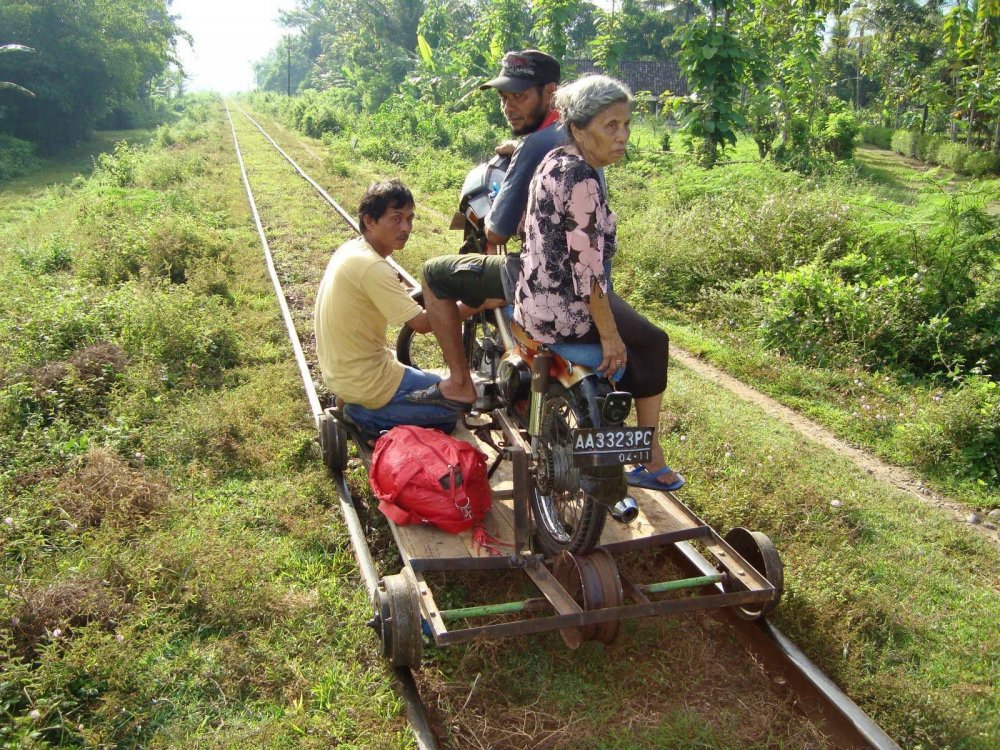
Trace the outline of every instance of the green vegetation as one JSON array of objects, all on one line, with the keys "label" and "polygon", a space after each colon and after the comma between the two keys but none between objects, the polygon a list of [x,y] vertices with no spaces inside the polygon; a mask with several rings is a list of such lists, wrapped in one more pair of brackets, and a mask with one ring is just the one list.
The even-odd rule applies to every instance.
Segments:
[{"label": "green vegetation", "polygon": [[[686,157],[659,151],[664,126],[651,119],[635,131],[630,159],[612,171],[622,244],[621,282],[638,304],[666,311],[695,350],[710,352],[740,377],[814,416],[847,439],[865,445],[891,461],[920,469],[928,479],[975,506],[996,507],[1000,472],[1000,394],[994,377],[1000,368],[1000,295],[1000,237],[988,204],[1000,196],[996,183],[959,184],[899,167],[894,173],[873,169],[866,160],[807,176],[783,169],[783,164],[753,163],[751,145],[743,139],[735,152],[737,164],[708,172]],[[343,124],[322,136],[336,154],[354,153],[375,161],[379,173],[405,173],[413,185],[429,193],[427,202],[446,214],[472,157],[485,156],[502,131],[469,122],[474,108],[451,116],[423,100],[395,97],[373,114],[351,117],[349,108],[330,94],[291,99],[261,93],[251,101],[306,132],[319,119]],[[853,152],[854,131],[835,115],[815,120],[824,127],[803,137],[822,139],[845,156]],[[690,338],[683,332],[688,325],[699,331]],[[786,379],[774,371],[796,373]]]},{"label": "green vegetation", "polygon": [[123,143],[99,159],[93,176],[39,190],[27,178],[6,188],[0,239],[0,506],[0,746],[14,748],[81,747],[327,747],[334,744],[375,748],[409,747],[408,733],[371,638],[366,633],[367,604],[338,515],[330,510],[336,496],[319,463],[298,377],[250,226],[227,127],[215,102],[197,98],[179,123],[157,131],[149,148]]},{"label": "green vegetation", "polygon": [[[884,486],[724,393],[677,367],[672,376],[664,422],[668,454],[694,478],[684,498],[717,529],[741,524],[764,530],[774,538],[789,566],[788,599],[776,612],[776,621],[904,746],[986,748],[1000,731],[993,717],[999,695],[988,685],[993,664],[981,651],[999,612],[989,584],[1000,568],[997,549],[947,518]],[[448,735],[458,747],[468,735],[498,746],[519,746],[503,729],[531,717],[539,737],[551,732],[554,747],[649,747],[669,736],[698,737],[715,747],[736,747],[754,735],[752,729],[737,730],[726,713],[687,715],[682,708],[693,694],[677,684],[685,653],[704,641],[687,620],[666,619],[627,626],[622,648],[612,653],[593,647],[568,655],[554,636],[433,652],[420,681],[448,720]],[[444,232],[459,184],[436,188],[423,161],[411,159],[413,134],[400,140],[407,151],[390,149],[398,122],[361,119],[353,127],[327,137],[321,163],[309,152],[318,146],[287,136],[278,139],[340,196],[375,174],[398,174],[417,188],[418,228],[397,259],[412,273],[428,255],[456,246],[457,234]],[[822,244],[850,215],[846,208],[809,222],[820,206],[841,206],[841,191],[870,192],[873,202],[881,190],[850,173],[832,177],[823,185],[780,170],[742,163],[705,171],[681,156],[664,178],[689,202],[727,194],[730,179],[745,181],[742,199],[765,179],[775,195],[799,186],[756,231],[789,244],[789,257],[811,245]],[[831,403],[829,413],[852,403],[870,427],[883,421],[861,404],[886,409],[876,397],[884,390],[909,405],[914,387],[859,367],[842,371],[798,364],[752,347],[726,347],[709,327],[665,321],[675,339],[715,357],[756,355],[772,368],[754,376],[814,396],[839,389],[846,404]],[[643,126],[635,136],[641,151],[608,175],[623,232],[630,231],[619,261],[619,288],[634,288],[649,269],[635,270],[635,251],[655,236],[627,217],[663,193],[642,158],[646,145],[659,142],[659,132]],[[297,256],[324,238],[310,223],[309,194],[289,176],[258,181],[261,200],[271,209],[289,204],[288,195],[301,195],[291,216],[278,217],[270,232]],[[491,600],[500,582],[493,577],[476,585],[449,579],[442,595],[462,604]],[[439,173],[460,179],[469,164],[445,147],[439,151]],[[783,727],[775,746],[800,747],[812,741],[806,730]],[[358,153],[373,138],[384,142],[382,161],[370,162]],[[612,718],[634,713],[651,717],[628,733]],[[259,156],[250,164],[256,174],[275,174],[276,159]],[[290,275],[296,279],[321,273],[321,262],[308,271],[303,257]],[[254,101],[279,112],[284,99],[262,95]],[[679,320],[674,307],[649,303],[636,301]],[[704,222],[726,214],[716,206],[696,216]],[[308,302],[316,290],[305,282],[295,293]],[[656,695],[656,710],[643,703],[651,692]],[[851,375],[863,383],[839,381]]]},{"label": "green vegetation", "polygon": [[[0,5],[1,52],[12,47],[4,42],[17,42],[26,54],[0,54],[0,138],[9,135],[33,142],[50,151],[78,143],[97,125],[114,128],[133,127],[153,121],[165,112],[164,98],[179,91],[182,81],[176,67],[171,68],[177,40],[185,36],[169,12],[169,2],[162,0],[105,0],[81,3],[74,0],[9,0]],[[4,159],[0,156],[0,183],[5,179]]]},{"label": "green vegetation", "polygon": [[5,135],[0,133],[0,183],[28,172],[38,164],[35,155],[35,148],[32,143]]},{"label": "green vegetation", "polygon": [[[779,1],[705,0],[698,2],[654,3],[624,0],[606,10],[587,0],[462,0],[446,2],[301,0],[281,17],[291,32],[255,66],[259,89],[335,99],[348,110],[372,114],[396,99],[417,99],[455,113],[482,108],[475,86],[495,71],[505,50],[539,47],[563,60],[587,59],[614,75],[625,61],[673,61],[684,78],[679,90],[645,92],[675,111],[686,135],[686,146],[706,167],[715,164],[743,132],[756,142],[759,156],[805,174],[829,171],[835,161],[849,159],[860,128],[869,141],[887,149],[892,129],[942,141],[936,162],[976,176],[997,171],[1000,152],[1000,57],[996,54],[1000,13],[997,2],[921,2],[914,0],[788,3]],[[314,119],[308,130],[318,137],[323,121]],[[566,79],[576,76],[569,64]]]},{"label": "green vegetation", "polygon": [[[411,742],[364,620],[368,613],[266,279],[219,108],[210,98],[185,99],[178,121],[92,148],[50,173],[33,148],[76,142],[97,124],[121,125],[172,112],[178,81],[167,64],[179,32],[162,1],[4,4],[0,26],[23,45],[0,58],[0,320],[0,650],[0,744],[11,747],[409,747]],[[424,258],[455,248],[456,236],[445,231],[462,177],[506,134],[494,94],[474,90],[509,49],[538,45],[562,57],[595,57],[611,72],[623,60],[680,56],[692,95],[653,91],[685,119],[681,134],[648,117],[637,125],[627,162],[608,171],[621,239],[615,282],[682,345],[893,462],[915,468],[928,486],[979,510],[1000,506],[1000,260],[994,173],[1000,146],[996,3],[747,3],[724,0],[663,6],[626,0],[612,14],[576,0],[442,2],[301,0],[284,18],[295,32],[261,62],[255,108],[313,138],[284,137],[285,144],[349,208],[373,178],[400,175],[417,191],[419,227],[399,260],[415,273]],[[904,747],[992,748],[1000,738],[995,642],[1000,561],[996,546],[936,510],[896,493],[678,367],[671,376],[663,433],[669,457],[689,477],[684,499],[720,531],[741,524],[770,534],[788,565],[787,592],[774,619]],[[817,746],[822,740],[757,683],[752,665],[705,618],[678,618],[628,624],[620,651],[566,654],[555,637],[434,652],[421,678],[455,745],[524,746],[522,727],[556,747]],[[312,296],[329,252],[348,234],[241,122],[260,202],[301,331],[308,331]],[[750,706],[770,724],[744,723],[739,712],[701,708],[698,693],[730,689],[720,704]],[[921,173],[887,152],[854,148],[858,133],[865,141],[948,169]],[[442,595],[470,604],[497,582],[448,584]],[[296,98],[284,93],[290,49]]]},{"label": "green vegetation", "polygon": [[[148,745],[153,747],[346,745],[405,748],[410,741],[363,619],[368,613],[328,482],[320,471],[310,422],[249,226],[226,129],[217,108],[195,99],[182,121],[155,131],[148,147],[121,145],[97,161],[93,177],[42,190],[11,184],[0,227],[0,288],[11,291],[0,302],[0,495],[11,519],[1,529],[4,742],[14,746]],[[856,296],[841,289],[864,281],[881,295],[880,276],[923,274],[930,296],[978,294],[990,281],[991,222],[975,206],[993,195],[956,194],[954,184],[864,180],[864,163],[810,179],[768,164],[738,163],[705,170],[684,155],[661,154],[662,124],[638,128],[633,153],[609,174],[622,239],[617,284],[668,327],[673,338],[887,456],[926,460],[928,475],[972,500],[995,506],[996,480],[988,474],[997,405],[990,372],[975,373],[978,342],[975,318],[948,312],[966,333],[952,338],[939,329],[942,359],[921,360],[922,332],[901,327],[908,346],[888,347],[863,322],[814,329],[826,338],[808,348],[787,321],[789,312],[815,321],[819,299],[834,313],[858,315]],[[1000,568],[996,547],[780,428],[773,421],[679,369],[673,375],[663,424],[667,452],[691,479],[684,498],[716,528],[746,525],[771,534],[789,567],[787,593],[776,622],[906,747],[988,748],[1000,734],[990,643],[1000,611],[991,586]],[[725,683],[736,701],[764,700],[736,646],[712,651],[703,681],[677,686],[703,652],[710,620],[680,618],[629,624],[620,650],[565,653],[556,637],[432,652],[422,686],[454,720],[446,730],[458,747],[467,735],[518,745],[509,728],[528,716],[559,747],[648,747],[676,735],[716,747],[805,746],[819,741],[782,706],[766,708],[781,728],[742,724],[735,713],[699,710],[698,692]],[[343,126],[318,142],[279,138],[348,207],[375,176],[399,174],[417,190],[419,227],[399,259],[414,272],[423,258],[455,247],[456,235],[445,231],[463,172],[499,132],[484,124],[462,135],[463,122],[434,109],[387,108],[376,116],[354,117],[334,101],[322,104]],[[328,250],[348,236],[293,174],[255,144],[255,131],[238,122],[262,208],[303,331]],[[255,103],[304,125],[299,102],[261,95]],[[919,293],[897,306],[875,307],[880,316],[929,313]],[[938,273],[950,247],[967,254],[951,263],[968,275]],[[912,271],[907,257],[917,249],[927,270]],[[754,155],[756,144],[740,140],[735,156]],[[484,589],[471,586],[454,594],[474,597]]]},{"label": "green vegetation", "polygon": [[[620,219],[616,283],[638,306],[657,316],[677,342],[837,431],[850,441],[918,470],[928,483],[977,507],[998,507],[1000,395],[995,384],[997,247],[995,220],[984,209],[999,196],[994,182],[954,183],[899,164],[879,165],[863,150],[853,163],[807,177],[752,158],[757,144],[737,142],[734,163],[707,170],[687,156],[660,152],[663,125],[652,120],[639,124],[627,162],[608,171],[613,204]],[[672,376],[665,416],[668,454],[693,477],[684,498],[717,529],[739,524],[761,529],[773,537],[790,567],[789,595],[775,619],[905,747],[989,747],[1000,733],[994,717],[1000,696],[989,684],[995,666],[981,644],[990,639],[998,612],[991,581],[1000,565],[996,548],[956,522],[879,484],[681,370]],[[439,232],[458,185],[436,189],[425,166],[389,148],[395,141],[393,129],[363,115],[354,127],[323,137],[332,154],[326,166],[353,162],[363,142],[382,141],[375,172],[400,175],[417,187],[421,221],[442,223],[415,237],[400,259],[413,272],[427,253],[441,252]],[[494,654],[464,656],[460,665],[440,667],[452,679],[468,683]],[[448,149],[441,150],[440,173],[462,175],[462,159]],[[280,114],[281,100],[261,96],[254,102]],[[517,697],[497,694],[504,705],[519,705]],[[512,656],[503,663],[508,670],[522,668]],[[402,139],[409,151],[421,147],[413,138]]]},{"label": "green vegetation", "polygon": [[892,194],[845,168],[825,178],[808,179],[764,166],[735,165],[710,174],[680,159],[660,157],[641,149],[619,172],[616,207],[621,217],[623,285],[641,303],[658,306],[680,324],[697,328],[678,342],[720,358],[740,377],[813,414],[851,440],[872,447],[894,462],[915,466],[971,503],[995,506],[1000,475],[1000,394],[996,386],[998,339],[996,299],[1000,275],[997,224],[984,207],[998,192],[992,183],[963,188],[928,179],[916,191]]}]

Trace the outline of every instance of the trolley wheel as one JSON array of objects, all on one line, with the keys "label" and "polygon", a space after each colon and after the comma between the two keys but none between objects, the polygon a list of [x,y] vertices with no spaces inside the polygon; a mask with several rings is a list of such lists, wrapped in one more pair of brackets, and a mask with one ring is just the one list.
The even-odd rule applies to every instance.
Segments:
[{"label": "trolley wheel", "polygon": [[320,424],[319,428],[321,452],[325,465],[333,472],[343,471],[347,467],[348,437],[345,429],[335,417],[327,412],[320,416]]},{"label": "trolley wheel", "polygon": [[737,615],[743,619],[754,620],[766,615],[778,605],[783,592],[783,564],[774,545],[768,536],[762,532],[750,531],[741,527],[735,527],[725,534],[724,539],[733,549],[771,583],[775,590],[774,598],[766,603],[740,606],[736,608]]},{"label": "trolley wheel", "polygon": [[[565,550],[558,555],[554,567],[554,575],[563,587],[585,611],[622,606],[624,599],[622,583],[613,557],[604,548],[597,548],[584,555],[575,555]],[[586,626],[561,628],[560,633],[566,645],[572,649],[578,648],[583,642],[594,640],[607,644],[612,644],[618,635],[620,622],[618,620]]]},{"label": "trolley wheel", "polygon": [[368,624],[375,629],[381,641],[383,656],[395,667],[419,668],[422,659],[423,639],[417,582],[411,570],[405,567],[400,574],[384,576],[379,582],[375,616]]}]

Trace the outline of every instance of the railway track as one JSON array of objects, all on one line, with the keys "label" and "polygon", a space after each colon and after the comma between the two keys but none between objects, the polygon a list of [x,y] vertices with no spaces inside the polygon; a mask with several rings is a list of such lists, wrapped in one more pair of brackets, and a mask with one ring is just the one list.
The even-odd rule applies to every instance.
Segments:
[{"label": "railway track", "polygon": [[[742,643],[763,666],[777,690],[793,695],[796,703],[809,718],[815,722],[833,745],[839,748],[898,749],[898,745],[827,677],[782,633],[764,619],[749,621],[741,619],[729,610],[716,610],[713,614],[732,629]],[[247,197],[263,250],[268,270],[292,347],[314,421],[319,429],[323,408],[314,383],[314,378],[275,262],[253,190],[230,105],[226,102],[226,111]],[[371,602],[375,602],[379,577],[358,512],[343,474],[335,473],[334,480],[340,499],[340,508],[348,529],[353,550]],[[394,672],[395,685],[406,707],[406,714],[419,748],[428,750],[439,747],[411,671],[407,668],[396,668]],[[262,137],[342,220],[352,233],[359,232],[355,220],[319,183],[306,173],[260,124],[244,110],[233,102],[233,109],[259,132]],[[672,561],[685,575],[696,576],[716,573],[713,568],[705,569],[705,561],[688,542],[679,542],[668,548]],[[390,258],[402,281],[413,288],[417,286],[416,280]]]}]

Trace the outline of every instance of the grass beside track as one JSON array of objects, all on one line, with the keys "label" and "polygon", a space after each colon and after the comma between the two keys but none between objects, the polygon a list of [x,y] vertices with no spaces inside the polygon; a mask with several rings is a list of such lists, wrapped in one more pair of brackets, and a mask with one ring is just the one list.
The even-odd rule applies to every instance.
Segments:
[{"label": "grass beside track", "polygon": [[[217,108],[206,108],[156,137],[149,153],[122,156],[92,183],[23,194],[0,230],[0,497],[11,521],[0,528],[4,597],[0,602],[0,642],[6,653],[0,681],[1,741],[13,747],[91,746],[210,747],[409,747],[411,743],[364,619],[369,615],[328,481],[318,467],[313,431],[249,220],[226,125]],[[991,748],[1000,736],[996,643],[1000,562],[996,549],[908,497],[888,489],[729,395],[677,367],[672,374],[663,424],[666,453],[690,479],[682,497],[720,531],[739,524],[769,533],[786,562],[786,594],[775,621],[904,747]],[[763,685],[751,662],[713,620],[696,616],[629,623],[616,647],[566,652],[556,635],[431,652],[420,684],[451,747],[570,748],[823,747],[815,729]],[[255,149],[247,156],[255,189],[307,347],[312,296],[327,255],[345,232],[280,162]],[[278,140],[351,210],[366,182],[401,170],[351,156],[350,137],[326,145],[284,132]],[[457,186],[439,176],[401,174],[417,188],[418,231],[398,259],[413,273],[423,259],[458,244],[446,227]],[[496,586],[492,580],[449,585],[456,602],[479,598]],[[442,156],[441,173],[462,175],[462,165]],[[381,557],[384,573],[399,567],[390,550]],[[252,145],[253,130],[237,121],[241,137]],[[351,482],[360,490],[364,478],[355,466]]]},{"label": "grass beside track", "polygon": [[92,179],[41,189],[42,173],[8,186],[0,235],[0,473],[0,587],[0,746],[14,748],[74,747],[245,748],[329,747],[410,748],[410,733],[364,620],[370,615],[329,481],[321,469],[302,391],[252,227],[227,125],[215,103],[190,110],[188,119],[160,133],[150,152],[126,152]]}]

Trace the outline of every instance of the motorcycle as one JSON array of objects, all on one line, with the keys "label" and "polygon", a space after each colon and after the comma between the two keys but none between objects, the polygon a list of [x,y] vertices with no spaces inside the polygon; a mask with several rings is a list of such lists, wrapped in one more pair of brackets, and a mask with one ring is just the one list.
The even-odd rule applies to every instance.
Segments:
[{"label": "motorcycle", "polygon": [[[463,323],[462,337],[469,368],[483,389],[472,412],[494,417],[484,424],[466,424],[496,448],[492,435],[501,431],[501,424],[515,424],[530,449],[529,472],[531,483],[530,503],[536,549],[551,558],[564,551],[582,555],[597,545],[609,513],[621,522],[633,521],[639,509],[628,495],[623,466],[651,460],[653,428],[624,426],[632,406],[632,394],[617,389],[613,382],[579,360],[600,361],[600,345],[574,345],[577,351],[561,356],[555,349],[532,340],[512,319],[512,306],[481,312]],[[510,161],[499,156],[471,170],[464,182],[452,228],[463,231],[462,253],[486,251],[486,237],[483,221]],[[422,337],[404,325],[397,338],[396,355],[401,362],[426,370],[444,365],[432,337]],[[506,263],[516,263],[517,257],[511,253]],[[414,297],[422,303],[419,291]]]}]

